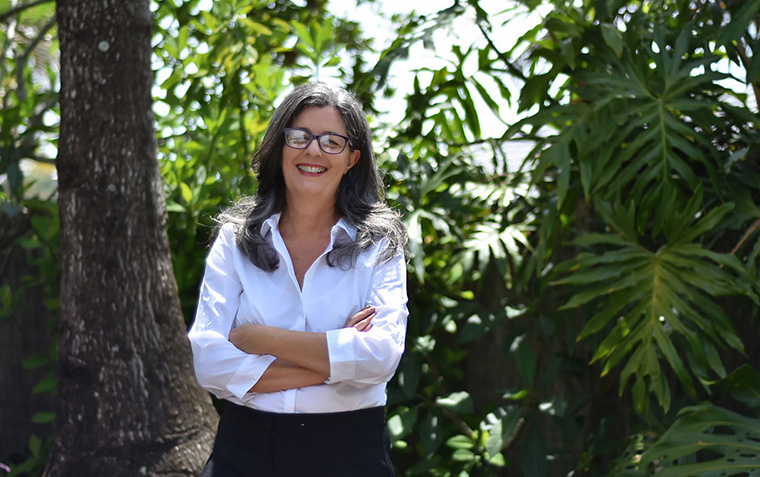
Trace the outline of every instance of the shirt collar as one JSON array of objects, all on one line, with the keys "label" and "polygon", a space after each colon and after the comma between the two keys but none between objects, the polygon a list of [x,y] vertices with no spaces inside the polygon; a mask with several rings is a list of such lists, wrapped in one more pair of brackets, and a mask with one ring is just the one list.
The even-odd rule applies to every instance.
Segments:
[{"label": "shirt collar", "polygon": [[[357,233],[356,227],[349,221],[345,217],[341,217],[337,223],[332,228],[332,234],[334,238],[338,238],[341,234],[346,235],[352,241],[356,239]],[[262,237],[266,237],[270,230],[277,229],[281,217],[281,213],[275,213],[262,223],[260,232]]]},{"label": "shirt collar", "polygon": [[332,229],[332,233],[335,237],[342,230],[346,234],[347,234],[351,241],[355,240],[357,235],[357,230],[355,226],[348,220],[342,216]]},{"label": "shirt collar", "polygon": [[280,217],[281,217],[281,213],[275,213],[262,223],[260,233],[262,237],[266,237],[270,230],[278,229],[278,225]]}]

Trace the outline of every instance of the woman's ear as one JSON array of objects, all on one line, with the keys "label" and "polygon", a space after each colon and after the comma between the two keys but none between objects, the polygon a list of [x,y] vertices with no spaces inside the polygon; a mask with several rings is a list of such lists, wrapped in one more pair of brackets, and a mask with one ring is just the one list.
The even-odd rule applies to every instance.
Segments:
[{"label": "woman's ear", "polygon": [[346,167],[343,174],[345,175],[351,168],[357,164],[361,154],[360,150],[353,150],[355,151],[350,151]]}]

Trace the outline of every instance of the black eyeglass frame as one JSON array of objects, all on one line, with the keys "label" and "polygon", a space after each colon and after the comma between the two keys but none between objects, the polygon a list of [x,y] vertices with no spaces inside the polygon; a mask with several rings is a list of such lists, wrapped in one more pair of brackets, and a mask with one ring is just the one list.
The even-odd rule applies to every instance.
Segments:
[{"label": "black eyeglass frame", "polygon": [[[345,149],[348,144],[349,146],[350,139],[349,137],[332,132],[318,135],[313,134],[307,130],[302,128],[284,128],[283,132],[285,144],[290,148],[302,150],[308,148],[312,142],[312,141],[316,139],[319,147],[324,153],[334,155],[341,154]],[[336,136],[344,139],[345,141],[343,146],[340,151],[334,152],[330,152],[325,150],[321,141],[320,138],[329,136]],[[288,143],[288,131],[299,131],[311,136],[311,137],[305,146],[299,148]]]}]

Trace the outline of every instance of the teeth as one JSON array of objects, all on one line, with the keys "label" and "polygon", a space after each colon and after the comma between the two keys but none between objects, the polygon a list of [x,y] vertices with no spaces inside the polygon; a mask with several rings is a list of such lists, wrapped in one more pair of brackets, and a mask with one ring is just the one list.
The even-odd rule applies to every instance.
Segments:
[{"label": "teeth", "polygon": [[320,173],[325,171],[326,169],[325,168],[312,166],[298,165],[297,167],[301,170],[308,173]]}]

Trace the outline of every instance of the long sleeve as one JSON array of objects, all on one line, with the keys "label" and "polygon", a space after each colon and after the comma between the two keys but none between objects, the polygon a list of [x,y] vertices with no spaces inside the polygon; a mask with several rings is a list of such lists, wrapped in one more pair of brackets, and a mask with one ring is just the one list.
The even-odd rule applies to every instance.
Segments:
[{"label": "long sleeve", "polygon": [[354,328],[343,328],[326,332],[331,371],[329,383],[343,382],[359,387],[381,384],[390,380],[395,372],[404,350],[408,312],[407,308],[406,263],[403,253],[399,253],[391,260],[377,265],[373,272],[367,304],[376,307],[376,316],[372,322],[372,329],[367,332],[359,332]]},{"label": "long sleeve", "polygon": [[238,349],[228,340],[229,334],[234,325],[240,304],[240,299],[243,289],[235,264],[240,258],[235,241],[235,235],[231,224],[223,226],[207,257],[205,274],[201,288],[195,321],[188,334],[192,348],[197,379],[203,387],[220,398],[234,396],[243,402],[254,396],[248,392],[275,359],[273,356],[248,354]]}]

